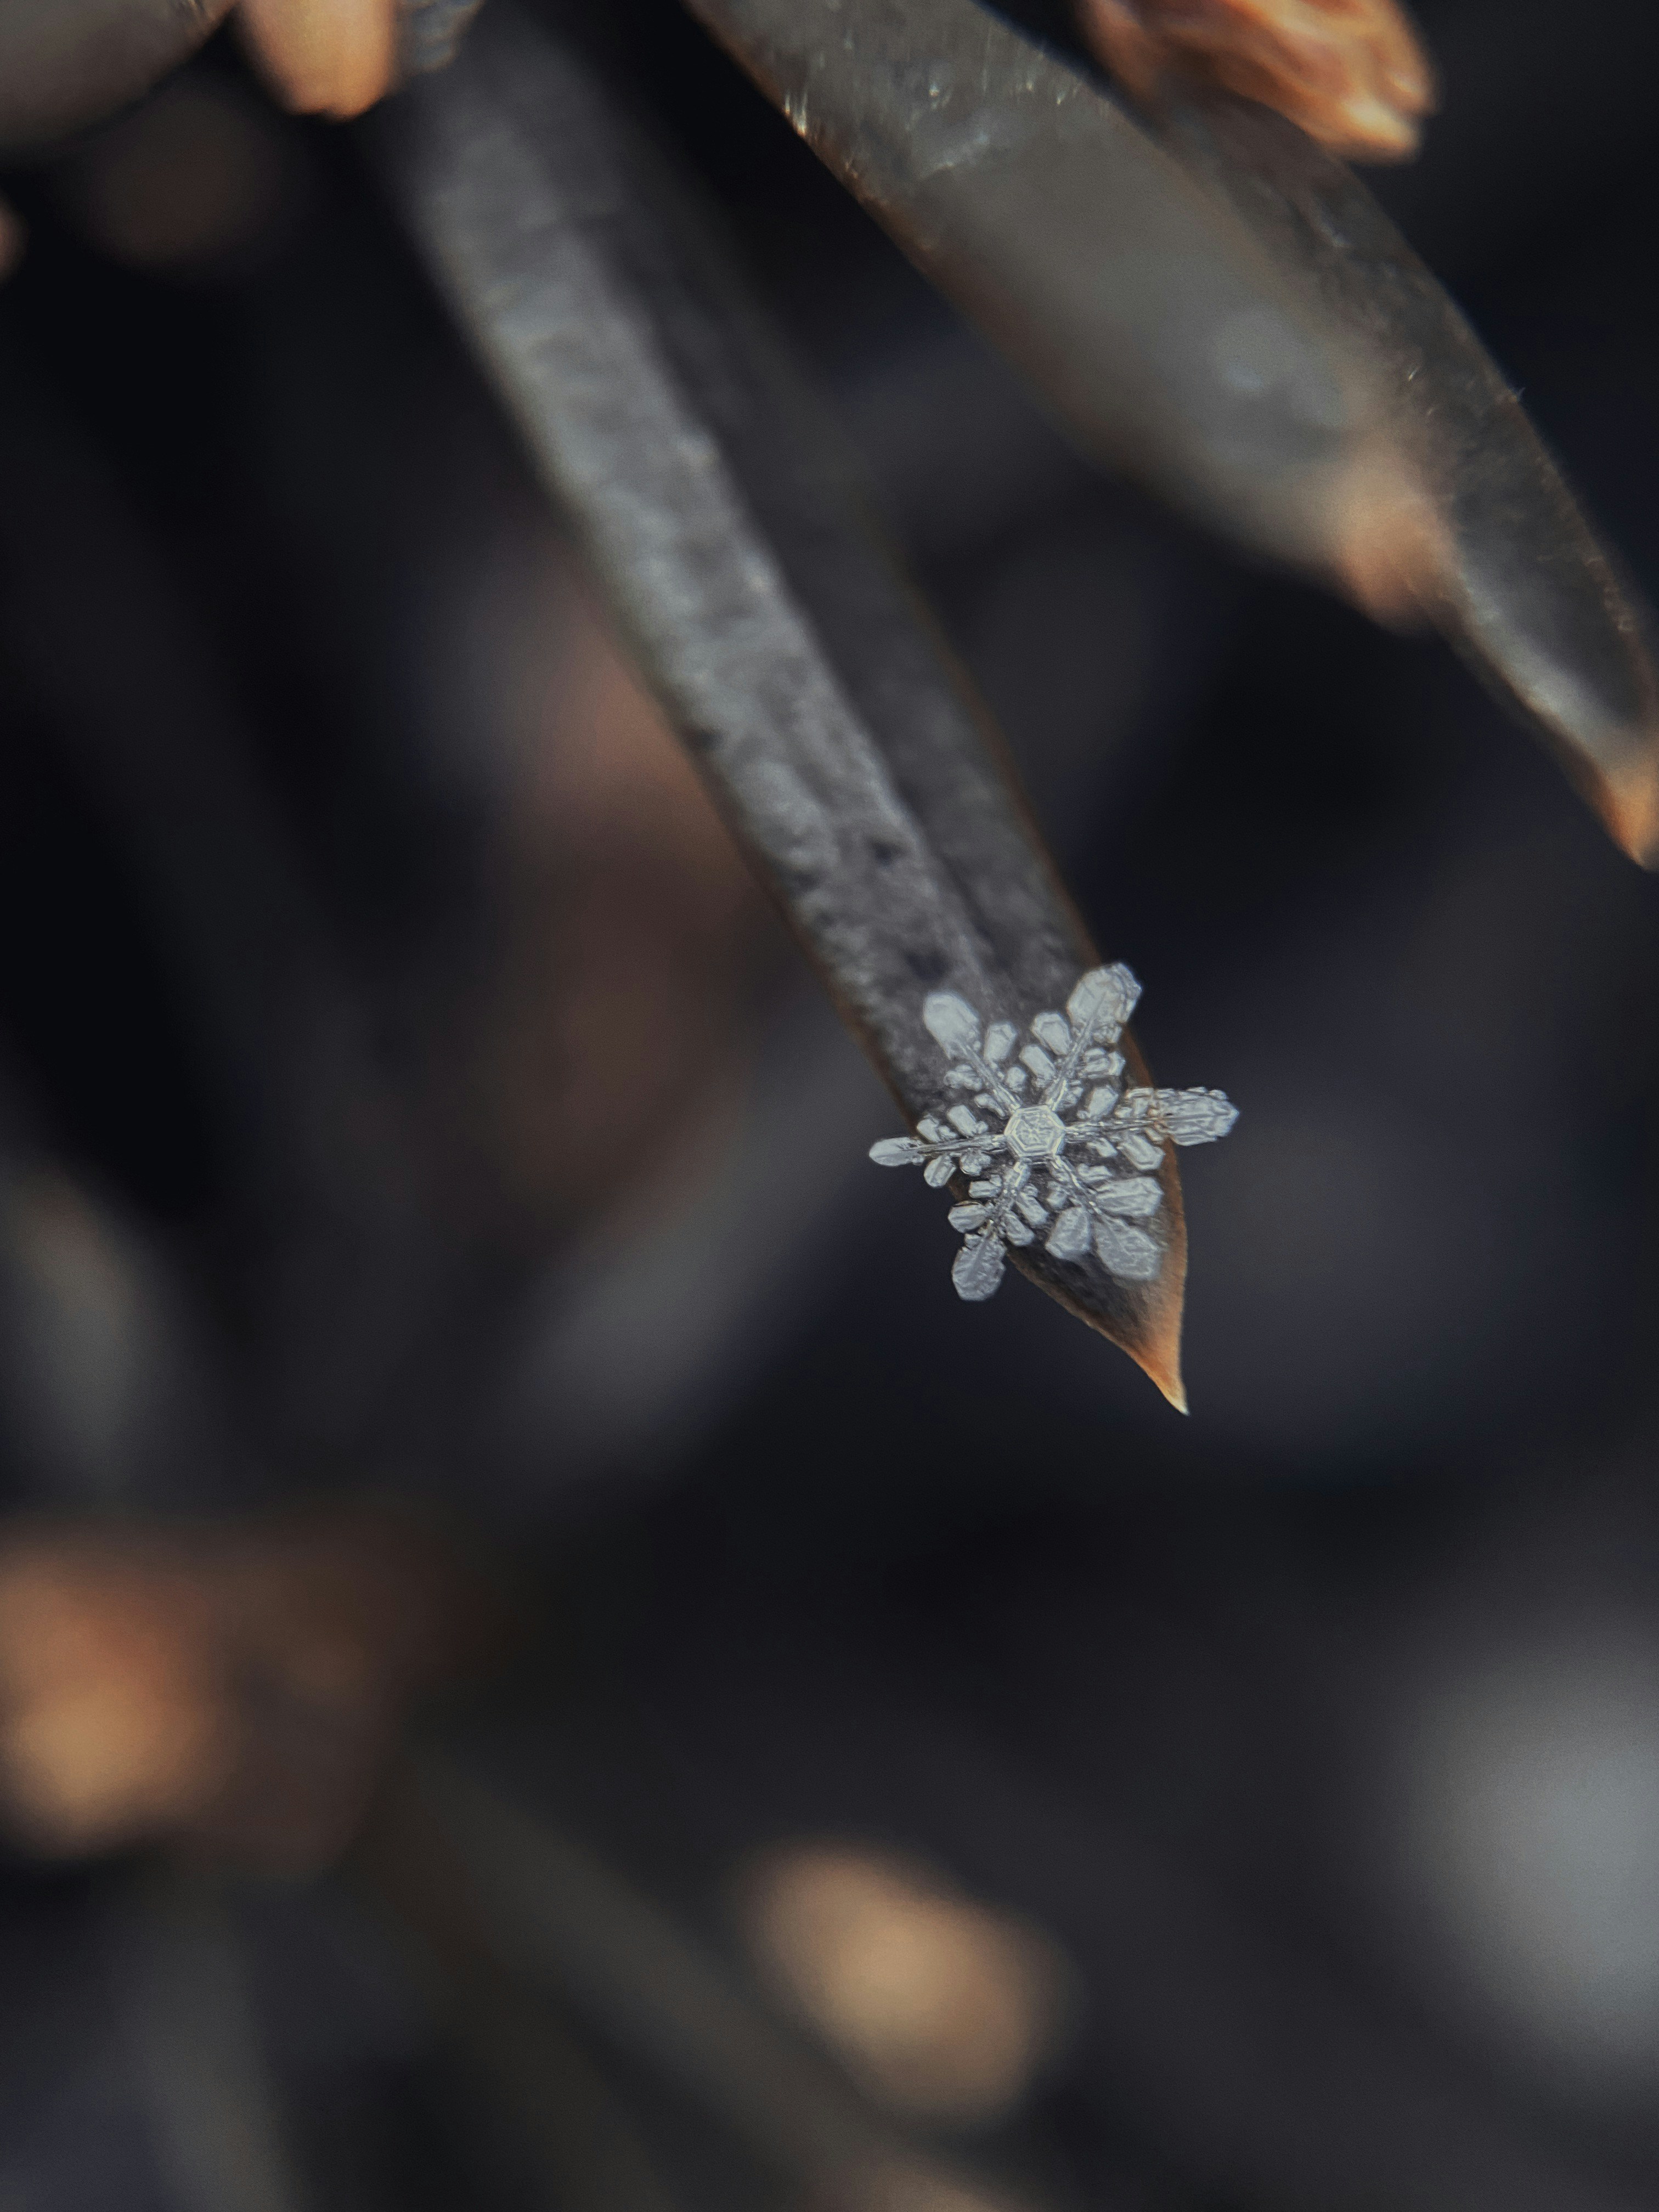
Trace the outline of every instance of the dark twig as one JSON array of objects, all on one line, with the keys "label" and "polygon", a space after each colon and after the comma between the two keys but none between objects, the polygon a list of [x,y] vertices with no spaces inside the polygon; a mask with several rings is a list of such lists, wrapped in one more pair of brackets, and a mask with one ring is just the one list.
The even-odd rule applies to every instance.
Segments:
[{"label": "dark twig", "polygon": [[[921,1018],[928,993],[957,992],[984,1018],[1025,1024],[1038,1010],[1060,1006],[1096,956],[987,740],[985,715],[866,528],[839,458],[687,210],[687,195],[619,116],[612,92],[566,41],[532,28],[499,2],[479,21],[452,69],[405,95],[382,127],[390,175],[410,222],[557,494],[573,513],[641,661],[841,1006],[914,1121],[951,1103],[943,1055]],[[1018,1261],[1067,1307],[1124,1346],[1179,1404],[1178,1334],[1186,1251],[1177,1181],[1164,1165],[1161,1273],[1144,1284],[1116,1279],[1094,1255],[1064,1261],[1032,1244]]]},{"label": "dark twig", "polygon": [[[779,2179],[850,2212],[939,2204],[973,2212],[1018,2212],[1022,2203],[961,2162],[945,2160],[872,2109],[834,2065],[749,1995],[714,1951],[586,1847],[444,1759],[425,1754],[397,1813],[398,1843],[390,1863],[376,1855],[375,1869],[406,1857],[410,1839],[431,1828],[440,1858],[452,1854],[463,1881],[459,1903],[453,1881],[414,1905],[415,1920],[459,1912],[482,1937],[485,1956],[520,1989],[548,1993],[666,2081],[691,2095]],[[378,1870],[375,1885],[408,1916],[410,1893]]]},{"label": "dark twig", "polygon": [[416,1978],[424,1986],[439,2034],[497,2122],[503,2140],[495,2163],[526,2171],[543,2200],[582,2212],[675,2212],[678,2201],[611,2087],[563,2025],[557,2009],[503,1961],[477,1910],[466,1860],[428,1810],[413,1775],[404,1772],[388,1790],[349,1862],[353,1882],[372,1910],[413,1951]]},{"label": "dark twig", "polygon": [[0,337],[0,562],[8,582],[0,635],[50,714],[59,743],[127,856],[167,953],[188,986],[195,1047],[217,1113],[235,1145],[242,1231],[265,1261],[268,1389],[283,1427],[336,1446],[375,1413],[441,1266],[358,995],[250,761],[247,732],[155,541],[120,499],[83,434],[10,343]]},{"label": "dark twig", "polygon": [[157,1866],[143,1875],[122,1957],[129,2039],[160,2165],[180,2212],[307,2212],[313,2197],[292,2154],[276,2081],[264,2051],[243,1953],[229,1905],[210,1880]]},{"label": "dark twig", "polygon": [[691,6],[912,258],[1032,380],[1084,447],[1248,544],[1315,570],[1388,619],[1422,613],[1447,631],[1486,679],[1545,736],[1624,848],[1645,863],[1659,858],[1659,697],[1638,610],[1616,579],[1517,403],[1458,313],[1350,172],[1279,117],[1223,94],[1144,123],[1090,76],[973,0],[689,0]]},{"label": "dark twig", "polygon": [[[1419,605],[1457,646],[1483,680],[1541,735],[1617,842],[1644,866],[1659,865],[1659,689],[1650,655],[1650,621],[1595,539],[1520,404],[1455,305],[1389,222],[1359,179],[1288,124],[1251,104],[1218,97],[1171,111],[1165,142],[1243,220],[1370,390],[1375,430],[1342,529],[1351,583]],[[1367,529],[1398,533],[1393,577],[1355,577]]]}]

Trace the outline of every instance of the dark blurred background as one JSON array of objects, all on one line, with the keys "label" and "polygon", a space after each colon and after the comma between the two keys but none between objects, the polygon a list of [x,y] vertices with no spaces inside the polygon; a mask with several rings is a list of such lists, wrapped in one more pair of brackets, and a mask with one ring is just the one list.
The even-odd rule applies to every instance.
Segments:
[{"label": "dark blurred background", "polygon": [[[1162,1081],[1221,1085],[1243,1107],[1235,1136],[1188,1162],[1189,1418],[1024,1281],[975,1309],[955,1299],[937,1200],[866,1164],[895,1115],[763,904],[617,651],[570,543],[382,200],[364,134],[281,115],[222,37],[138,110],[0,178],[18,257],[0,301],[0,1484],[19,1529],[223,1530],[372,1493],[512,1581],[516,1656],[420,1738],[584,1853],[923,2160],[907,2181],[815,2182],[697,2075],[696,2007],[661,2032],[625,1923],[570,1892],[600,1958],[513,2034],[513,2004],[412,1966],[349,1853],[204,1850],[160,1877],[139,1820],[68,1840],[21,1822],[0,1881],[0,2206],[5,2212],[471,2206],[1054,2205],[1177,2212],[1633,2206],[1659,2201],[1659,897],[1448,653],[1237,561],[1085,465],[735,72],[666,0],[614,9],[654,130],[698,174],[747,269],[864,459],[878,508],[1000,721],[1099,945],[1146,981],[1139,1036]],[[1423,0],[1445,97],[1422,159],[1374,186],[1476,325],[1640,585],[1659,595],[1659,314],[1651,279],[1659,18],[1638,0]],[[598,2110],[642,2158],[637,2185],[560,2163]]]}]

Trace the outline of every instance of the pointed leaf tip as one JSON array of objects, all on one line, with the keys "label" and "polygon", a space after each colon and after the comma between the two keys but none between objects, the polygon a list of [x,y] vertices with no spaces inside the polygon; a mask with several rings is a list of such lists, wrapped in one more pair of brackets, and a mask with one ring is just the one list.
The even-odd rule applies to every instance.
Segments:
[{"label": "pointed leaf tip", "polygon": [[1606,785],[1600,809],[1610,834],[1627,855],[1645,869],[1659,871],[1659,767],[1650,749],[1638,769]]}]

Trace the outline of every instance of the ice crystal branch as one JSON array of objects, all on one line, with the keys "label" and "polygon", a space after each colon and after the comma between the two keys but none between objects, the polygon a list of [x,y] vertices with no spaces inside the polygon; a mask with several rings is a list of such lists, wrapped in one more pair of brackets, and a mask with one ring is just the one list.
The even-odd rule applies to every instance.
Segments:
[{"label": "ice crystal branch", "polygon": [[948,1217],[965,1237],[951,1271],[961,1297],[976,1303],[992,1297],[1002,1279],[1006,1247],[1030,1245],[1042,1232],[1047,1250],[1060,1261],[1080,1261],[1092,1249],[1110,1273],[1127,1281],[1151,1281],[1163,1267],[1164,1249],[1150,1224],[1164,1198],[1157,1176],[1166,1141],[1184,1146],[1215,1140],[1232,1128],[1237,1111],[1219,1091],[1121,1088],[1126,1060],[1115,1046],[1140,993],[1129,969],[1119,963],[1085,973],[1070,995],[1065,1013],[1042,1012],[1030,1023],[1030,1041],[1015,1056],[1020,1036],[1014,1023],[999,1020],[984,1031],[977,1012],[957,994],[935,993],[924,1004],[923,1023],[952,1062],[944,1079],[950,1087],[972,1095],[951,1104],[944,1116],[924,1115],[915,1137],[884,1139],[872,1146],[870,1158],[882,1166],[921,1165],[932,1188],[966,1176],[969,1194]]}]

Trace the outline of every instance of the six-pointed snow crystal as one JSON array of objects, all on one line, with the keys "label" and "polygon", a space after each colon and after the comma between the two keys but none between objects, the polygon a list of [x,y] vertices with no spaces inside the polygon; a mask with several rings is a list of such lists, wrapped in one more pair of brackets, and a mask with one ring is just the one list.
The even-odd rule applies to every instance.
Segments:
[{"label": "six-pointed snow crystal", "polygon": [[969,1198],[948,1217],[965,1237],[951,1271],[957,1291],[967,1301],[988,1299],[1001,1282],[1007,1245],[1030,1245],[1041,1233],[1048,1251],[1062,1261],[1081,1261],[1092,1251],[1111,1274],[1126,1280],[1150,1280],[1160,1271],[1164,1249],[1150,1224],[1163,1200],[1158,1177],[1165,1141],[1184,1146],[1214,1140],[1232,1128],[1237,1111],[1219,1091],[1121,1088],[1125,1061],[1115,1046],[1139,994],[1139,984],[1126,966],[1091,969],[1076,984],[1065,1012],[1038,1013],[1022,1050],[1015,1024],[1000,1020],[983,1031],[976,1011],[957,994],[936,993],[925,1001],[924,1024],[950,1059],[946,1085],[972,1096],[919,1121],[917,1137],[882,1140],[869,1154],[881,1166],[921,1165],[929,1185],[939,1188],[959,1174],[969,1177]]}]

